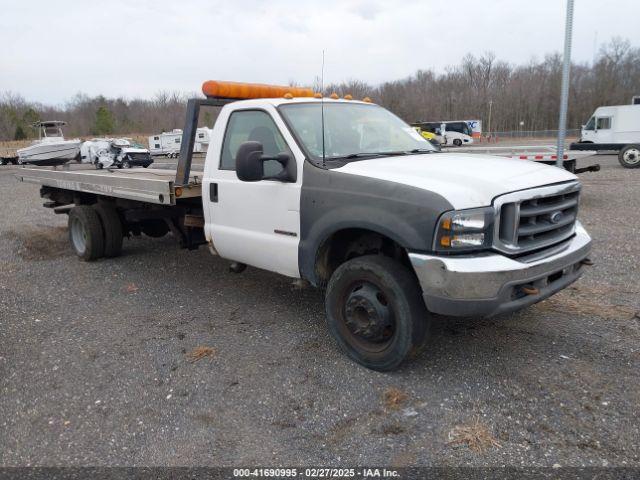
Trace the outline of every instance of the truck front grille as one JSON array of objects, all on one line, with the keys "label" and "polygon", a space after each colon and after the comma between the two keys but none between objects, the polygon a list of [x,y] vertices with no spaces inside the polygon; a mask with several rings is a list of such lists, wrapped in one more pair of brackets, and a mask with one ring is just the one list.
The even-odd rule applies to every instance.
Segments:
[{"label": "truck front grille", "polygon": [[131,160],[145,162],[150,160],[150,154],[148,153],[134,152],[136,153],[130,153],[128,154],[131,159]]},{"label": "truck front grille", "polygon": [[517,254],[537,250],[554,245],[570,237],[574,234],[579,202],[580,185],[577,181],[558,185],[521,191],[499,197],[495,203],[498,218],[494,243],[497,249],[513,254]]}]

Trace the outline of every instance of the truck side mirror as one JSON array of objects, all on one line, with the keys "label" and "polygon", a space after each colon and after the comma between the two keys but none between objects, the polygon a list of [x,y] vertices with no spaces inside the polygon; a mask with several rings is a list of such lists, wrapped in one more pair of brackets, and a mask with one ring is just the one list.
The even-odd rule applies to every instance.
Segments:
[{"label": "truck side mirror", "polygon": [[241,181],[253,182],[261,180],[263,176],[263,163],[262,159],[263,153],[263,147],[261,143],[253,141],[249,141],[241,144],[236,155],[236,174]]},{"label": "truck side mirror", "polygon": [[[263,155],[263,146],[260,142],[252,141],[248,141],[241,144],[236,154],[236,172],[237,176],[241,181],[252,182],[263,180],[275,180],[285,182],[295,182],[297,177],[296,166],[296,162],[286,153],[280,153],[275,156],[267,156]],[[279,162],[283,168],[281,172],[276,175],[268,176],[264,175],[264,161],[273,160]]]}]

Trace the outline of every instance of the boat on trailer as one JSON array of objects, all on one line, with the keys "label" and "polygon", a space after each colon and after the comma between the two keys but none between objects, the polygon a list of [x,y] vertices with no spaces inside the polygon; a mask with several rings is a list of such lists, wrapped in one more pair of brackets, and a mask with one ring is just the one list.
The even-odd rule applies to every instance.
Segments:
[{"label": "boat on trailer", "polygon": [[44,121],[42,122],[36,122],[33,126],[38,129],[39,134],[39,138],[33,142],[30,146],[17,150],[19,164],[50,165],[60,165],[72,160],[79,159],[81,139],[65,140],[63,135],[62,128],[67,123],[63,121]]}]

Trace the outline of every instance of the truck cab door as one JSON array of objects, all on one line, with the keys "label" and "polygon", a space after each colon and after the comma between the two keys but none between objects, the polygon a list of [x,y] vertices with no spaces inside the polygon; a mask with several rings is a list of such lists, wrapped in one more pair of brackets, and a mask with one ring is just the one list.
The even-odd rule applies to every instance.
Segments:
[{"label": "truck cab door", "polygon": [[[203,183],[203,201],[205,209],[205,231],[207,238],[221,257],[294,277],[299,277],[298,248],[300,233],[300,220],[299,216],[303,155],[274,107],[222,110],[214,128],[213,136],[215,140],[208,152]],[[239,180],[236,174],[235,156],[240,145],[247,141],[258,141],[263,145],[264,155],[274,156],[282,152],[288,153],[292,161],[297,162],[297,177],[294,183],[274,180],[247,182]],[[277,161],[269,161],[264,164],[265,174],[275,175],[283,168]]]},{"label": "truck cab door", "polygon": [[597,140],[595,143],[612,143],[613,138],[612,121],[613,120],[611,116],[600,116],[596,117],[595,126],[595,136]]}]

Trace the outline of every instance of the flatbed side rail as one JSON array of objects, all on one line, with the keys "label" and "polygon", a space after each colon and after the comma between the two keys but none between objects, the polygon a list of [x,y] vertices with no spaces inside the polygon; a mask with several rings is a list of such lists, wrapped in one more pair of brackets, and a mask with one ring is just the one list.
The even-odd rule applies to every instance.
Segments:
[{"label": "flatbed side rail", "polygon": [[204,99],[198,98],[193,98],[188,100],[185,122],[181,143],[174,185],[184,187],[189,186],[189,182],[196,131],[198,127],[198,121],[201,106],[221,107],[234,101],[233,99],[209,98]]}]

